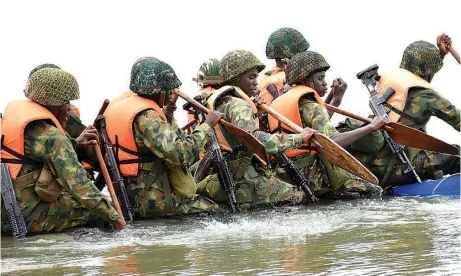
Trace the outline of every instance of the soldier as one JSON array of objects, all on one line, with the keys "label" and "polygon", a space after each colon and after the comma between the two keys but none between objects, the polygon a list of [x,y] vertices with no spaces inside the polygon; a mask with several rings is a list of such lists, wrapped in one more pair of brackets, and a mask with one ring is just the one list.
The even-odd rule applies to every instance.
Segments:
[{"label": "soldier", "polygon": [[[75,139],[71,140],[61,126],[71,108],[68,102],[79,98],[79,89],[75,78],[70,74],[62,70],[54,68],[43,68],[32,74],[28,82],[25,92],[26,96],[29,100],[12,101],[6,107],[2,122],[2,162],[7,164],[14,184],[16,196],[25,218],[29,233],[58,232],[71,227],[80,226],[96,220],[102,220],[111,224],[117,229],[122,229],[126,226],[112,206],[111,202],[99,191],[87,177],[84,169],[78,161],[75,147],[95,146],[98,142],[98,136],[95,130],[85,130]],[[8,224],[2,223],[2,232],[11,232]],[[7,222],[2,216],[2,222]],[[6,214],[2,208],[2,215]]]},{"label": "soldier", "polygon": [[[220,62],[220,73],[224,85],[233,87],[224,87],[216,91],[208,100],[208,106],[223,113],[226,120],[252,134],[265,145],[267,153],[271,154],[299,147],[310,138],[314,131],[307,128],[300,134],[288,135],[270,134],[259,130],[259,122],[255,116],[257,109],[253,102],[247,97],[259,94],[257,79],[259,73],[265,67],[251,52],[240,50],[227,53]],[[270,172],[258,161],[254,159],[251,150],[242,145],[238,140],[224,129],[215,128],[220,145],[228,145],[223,150],[234,181],[239,185],[235,193],[237,202],[244,208],[260,205],[288,203],[299,204],[307,201],[304,192],[289,184],[272,177]],[[219,183],[218,176],[214,174],[206,177],[197,187],[198,193],[209,197],[220,203],[227,203],[227,195]]]},{"label": "soldier", "polygon": [[176,121],[173,117],[173,113],[176,108],[174,104],[169,103],[164,106],[175,89],[182,85],[174,71],[168,64],[152,57],[140,58],[133,66],[131,73],[130,90],[112,101],[105,113],[107,129],[110,140],[115,146],[119,161],[121,175],[125,177],[127,190],[131,205],[135,211],[134,218],[149,218],[162,216],[183,215],[207,211],[210,212],[218,210],[219,206],[212,201],[196,194],[196,184],[188,168],[190,162],[196,159],[200,151],[209,139],[212,128],[222,116],[217,112],[210,113],[206,118],[205,123],[195,129],[190,135],[186,135],[179,130]]},{"label": "soldier", "polygon": [[[343,147],[348,145],[365,135],[380,129],[384,122],[383,118],[375,118],[373,122],[366,126],[347,133],[339,133],[333,126],[321,98],[327,91],[327,84],[325,80],[325,72],[331,67],[319,53],[308,51],[295,55],[286,65],[287,84],[294,87],[272,102],[271,107],[287,117],[300,126],[312,128],[324,134]],[[307,178],[313,179],[311,190],[318,195],[335,198],[357,198],[361,196],[381,196],[382,189],[378,186],[358,178],[330,163],[325,157],[316,153],[312,146],[308,149],[287,154],[294,160],[299,170],[305,173]],[[275,118],[269,117],[269,125],[272,132],[290,132],[281,125]],[[284,178],[283,171],[279,172],[279,176]]]},{"label": "soldier", "polygon": [[[75,105],[71,104],[71,109],[67,114],[66,118],[61,122],[61,126],[70,137],[71,139],[75,139],[87,128],[80,119],[80,111]],[[94,169],[99,170],[98,160],[94,151],[94,147],[80,147],[76,149],[79,160],[82,164],[87,172],[90,179],[94,181]],[[41,69],[46,68],[50,68],[61,69],[60,67],[54,64],[42,64],[36,67],[29,73],[29,78],[36,72]],[[88,126],[88,130],[95,129],[92,125]]]},{"label": "soldier", "polygon": [[[389,87],[394,88],[395,94],[388,99],[385,105],[389,110],[389,116],[390,120],[425,132],[426,125],[432,116],[436,116],[450,125],[456,130],[460,131],[460,110],[433,89],[430,82],[436,73],[442,68],[444,56],[448,53],[452,41],[447,35],[442,35],[437,38],[438,47],[426,41],[417,41],[410,44],[403,53],[400,69],[381,74],[377,87],[378,94],[382,94]],[[401,163],[385,144],[382,137],[373,137],[374,144],[380,144],[373,151],[359,145],[348,148],[354,156],[365,165],[379,178],[381,187],[390,187],[417,182],[412,173],[404,173],[406,166]],[[411,148],[406,147],[406,153],[419,176],[423,179],[433,178],[445,174],[460,173],[460,157],[430,151]],[[339,124],[340,131],[348,130],[352,127],[345,124]]]}]

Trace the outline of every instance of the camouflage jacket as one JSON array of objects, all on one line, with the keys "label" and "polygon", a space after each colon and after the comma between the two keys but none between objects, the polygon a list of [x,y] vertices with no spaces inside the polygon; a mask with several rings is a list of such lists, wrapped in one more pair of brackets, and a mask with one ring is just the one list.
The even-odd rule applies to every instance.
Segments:
[{"label": "camouflage jacket", "polygon": [[[256,137],[266,148],[266,152],[269,154],[273,154],[277,153],[279,148],[280,148],[284,151],[294,148],[298,148],[302,146],[302,136],[299,134],[292,134],[288,135],[284,134],[271,134],[258,130],[260,129],[258,121],[254,117],[253,111],[250,105],[242,99],[231,96],[225,96],[219,104],[216,109],[224,114],[224,118],[231,123],[245,130]],[[227,135],[230,139],[234,139],[229,135]]]},{"label": "camouflage jacket", "polygon": [[332,137],[339,133],[331,123],[330,118],[326,109],[320,105],[314,100],[305,97],[300,100],[299,105],[299,109],[303,123],[303,127],[309,127],[313,129],[317,130],[321,133],[329,137]]},{"label": "camouflage jacket", "polygon": [[421,128],[425,129],[427,123],[431,116],[435,116],[444,121],[458,131],[460,131],[460,111],[446,99],[436,92],[430,89],[412,88],[409,92],[404,110],[404,114],[416,118],[417,122],[412,121],[404,116],[401,116],[398,122],[407,126],[414,128]]},{"label": "camouflage jacket", "polygon": [[168,165],[172,167],[186,165],[191,161],[195,160],[206,143],[211,136],[212,128],[207,124],[202,124],[189,135],[184,135],[178,128],[175,120],[172,121],[171,124],[164,120],[154,110],[146,110],[135,117],[133,129],[136,143],[141,153],[152,153],[163,160]]},{"label": "camouflage jacket", "polygon": [[[40,161],[52,166],[57,175],[58,181],[64,188],[70,194],[86,208],[95,215],[106,221],[115,220],[119,217],[109,200],[101,193],[87,177],[86,171],[78,160],[77,155],[69,136],[63,133],[53,126],[45,121],[36,121],[27,125],[24,135],[25,143],[25,155],[35,160]],[[18,175],[22,176],[30,172],[41,169],[42,165],[24,165]],[[27,198],[22,198],[27,195],[17,195],[19,202],[27,202]],[[35,206],[29,206],[31,211]],[[28,213],[23,214],[28,218]]]}]

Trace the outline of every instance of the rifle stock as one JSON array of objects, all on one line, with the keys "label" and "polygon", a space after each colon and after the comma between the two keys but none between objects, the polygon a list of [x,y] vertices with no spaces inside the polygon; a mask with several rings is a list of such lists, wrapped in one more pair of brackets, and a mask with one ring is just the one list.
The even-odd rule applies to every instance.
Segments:
[{"label": "rifle stock", "polygon": [[[459,150],[455,147],[438,139],[418,130],[408,127],[398,123],[391,122],[383,126],[383,129],[388,132],[392,139],[396,142],[403,145],[411,147],[455,155],[459,154]],[[338,108],[329,104],[325,104],[326,108],[331,111],[341,114],[366,123],[371,123],[371,119],[362,117],[358,115],[352,113]]]},{"label": "rifle stock", "polygon": [[[230,133],[244,144],[248,149],[253,151],[256,157],[265,164],[269,164],[269,162],[266,151],[264,145],[260,142],[253,136],[244,130],[228,122],[223,119],[220,119],[219,123],[221,123]],[[207,114],[211,111],[194,99],[185,94],[178,89],[173,90],[177,95],[185,100],[191,104],[195,108],[199,110],[203,113]]]},{"label": "rifle stock", "polygon": [[[378,184],[378,179],[362,164],[344,149],[326,136],[320,133],[315,133],[310,139],[318,148],[319,153],[326,157],[331,163],[363,179],[375,184]],[[302,133],[303,128],[294,123],[284,116],[265,104],[260,104],[256,106],[275,118],[293,130],[297,133]]]}]

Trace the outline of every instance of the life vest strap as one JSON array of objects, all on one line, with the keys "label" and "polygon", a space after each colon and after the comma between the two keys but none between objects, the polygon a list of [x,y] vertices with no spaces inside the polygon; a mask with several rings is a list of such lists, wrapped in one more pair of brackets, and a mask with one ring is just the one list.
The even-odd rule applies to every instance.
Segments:
[{"label": "life vest strap", "polygon": [[29,165],[38,165],[42,163],[35,160],[21,154],[11,149],[4,145],[4,135],[2,135],[1,140],[1,145],[3,150],[10,154],[19,159],[2,158],[2,163],[18,164]]}]

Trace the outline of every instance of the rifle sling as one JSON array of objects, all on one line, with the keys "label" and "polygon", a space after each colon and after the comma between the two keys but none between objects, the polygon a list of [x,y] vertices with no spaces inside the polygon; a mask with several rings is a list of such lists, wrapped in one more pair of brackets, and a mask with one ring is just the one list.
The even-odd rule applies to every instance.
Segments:
[{"label": "rifle sling", "polygon": [[411,121],[416,124],[415,129],[419,129],[424,127],[425,123],[422,121],[405,113],[401,111],[395,107],[386,102],[386,103],[383,104],[391,110],[391,111],[396,113],[402,117],[403,117]]}]

